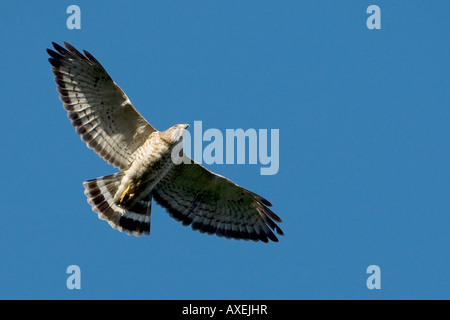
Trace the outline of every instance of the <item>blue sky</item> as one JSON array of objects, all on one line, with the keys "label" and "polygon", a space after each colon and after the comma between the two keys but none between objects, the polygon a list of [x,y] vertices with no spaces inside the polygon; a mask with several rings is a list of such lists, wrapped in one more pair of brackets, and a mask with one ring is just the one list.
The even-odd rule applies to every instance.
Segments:
[{"label": "blue sky", "polygon": [[[137,1],[133,4],[120,1],[47,1],[45,5],[31,1],[3,1],[0,5],[0,29],[2,69],[0,80],[4,113],[1,120],[2,171],[0,229],[0,298],[30,299],[449,299],[450,228],[449,36],[449,1],[329,1]],[[202,122],[204,128],[231,129],[280,129],[280,166],[277,175],[260,176],[260,165],[212,165],[207,167],[272,201],[274,210],[283,220],[281,242],[268,244],[228,240],[194,232],[169,217],[162,208],[153,204],[151,237],[131,237],[112,229],[92,212],[83,194],[82,181],[117,172],[84,144],[73,130],[58,97],[45,50],[53,42],[67,42],[94,55],[126,93],[142,115],[160,131],[178,123]],[[70,290],[66,286],[66,267],[77,264],[81,270],[81,290]],[[66,8],[73,3],[81,8],[81,30],[68,30]],[[368,30],[366,8],[374,3],[381,8],[381,30]],[[375,264],[381,269],[381,290],[368,290],[366,268]]]}]

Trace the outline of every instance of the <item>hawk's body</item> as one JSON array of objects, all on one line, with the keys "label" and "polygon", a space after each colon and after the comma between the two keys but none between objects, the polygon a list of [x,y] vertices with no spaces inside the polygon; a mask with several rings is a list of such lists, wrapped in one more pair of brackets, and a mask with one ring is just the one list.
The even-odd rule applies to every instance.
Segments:
[{"label": "hawk's body", "polygon": [[84,182],[85,193],[94,211],[114,228],[134,235],[149,234],[152,199],[166,209],[172,217],[186,225],[192,225],[192,229],[229,238],[250,240],[278,241],[272,230],[282,235],[282,231],[273,221],[282,222],[268,207],[272,205],[265,199],[206,169],[185,156],[181,164],[175,164],[172,159],[172,151],[176,144],[181,142],[186,125],[176,125],[166,131],[160,132],[155,129],[138,113],[122,90],[117,86],[97,60],[85,50],[84,55],[65,42],[66,49],[53,43],[56,52],[48,49],[59,93],[69,117],[83,141],[109,163],[122,170],[122,172]]}]

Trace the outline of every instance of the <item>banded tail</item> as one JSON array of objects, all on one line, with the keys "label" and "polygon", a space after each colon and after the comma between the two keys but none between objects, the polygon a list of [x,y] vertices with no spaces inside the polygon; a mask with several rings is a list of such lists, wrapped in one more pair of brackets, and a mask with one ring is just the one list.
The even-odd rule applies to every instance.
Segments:
[{"label": "banded tail", "polygon": [[115,203],[114,196],[121,183],[124,173],[120,172],[114,174],[83,182],[85,188],[84,192],[88,199],[88,203],[92,206],[93,211],[97,213],[99,218],[108,222],[112,227],[128,234],[139,236],[143,234],[149,235],[150,231],[151,206],[152,198],[150,194],[138,202],[130,208],[124,208]]}]

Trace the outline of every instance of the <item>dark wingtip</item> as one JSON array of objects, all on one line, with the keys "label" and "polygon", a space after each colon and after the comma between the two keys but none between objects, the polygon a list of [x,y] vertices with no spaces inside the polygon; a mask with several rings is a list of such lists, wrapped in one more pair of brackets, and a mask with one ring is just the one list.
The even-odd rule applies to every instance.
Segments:
[{"label": "dark wingtip", "polygon": [[87,51],[85,50],[83,50],[84,55],[93,63],[99,66],[101,66],[101,65],[95,57]]},{"label": "dark wingtip", "polygon": [[271,207],[272,205],[268,200],[262,197],[261,196],[258,200],[263,204],[267,206]]},{"label": "dark wingtip", "polygon": [[282,223],[282,219],[277,215],[270,209],[267,207],[263,207],[263,211],[265,215],[266,215],[274,220],[279,223]]},{"label": "dark wingtip", "polygon": [[63,43],[66,49],[71,52],[76,51],[77,51],[74,47],[67,42],[64,41]]},{"label": "dark wingtip", "polygon": [[54,48],[58,53],[63,54],[67,53],[67,50],[65,48],[54,42],[52,42],[52,44]]},{"label": "dark wingtip", "polygon": [[279,241],[277,237],[271,232],[267,233],[266,234],[266,235],[270,240],[274,242],[278,242]]},{"label": "dark wingtip", "polygon": [[245,191],[247,191],[254,196],[255,199],[262,204],[267,205],[265,206],[271,207],[272,205],[268,200],[257,194],[251,191],[247,190]]},{"label": "dark wingtip", "polygon": [[275,230],[277,233],[278,234],[284,236],[284,232],[282,231],[280,227],[277,226],[275,229]]},{"label": "dark wingtip", "polygon": [[50,56],[54,58],[58,58],[59,56],[59,54],[52,50],[48,48],[47,47],[46,51]]},{"label": "dark wingtip", "polygon": [[48,60],[51,65],[55,67],[59,67],[60,65],[60,61],[61,55],[58,53],[48,48],[47,47],[46,51],[50,57]]},{"label": "dark wingtip", "polygon": [[49,58],[48,60],[50,64],[54,67],[56,67],[56,68],[60,66],[60,61],[57,59],[53,58]]}]

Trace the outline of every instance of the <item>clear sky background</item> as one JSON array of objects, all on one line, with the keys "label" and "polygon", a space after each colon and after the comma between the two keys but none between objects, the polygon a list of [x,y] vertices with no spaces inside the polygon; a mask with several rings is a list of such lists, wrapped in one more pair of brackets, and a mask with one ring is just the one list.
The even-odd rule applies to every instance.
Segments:
[{"label": "clear sky background", "polygon": [[[2,1],[0,5],[0,39],[2,111],[1,122],[0,263],[0,298],[38,299],[450,299],[450,223],[450,125],[449,1],[329,1],[82,1]],[[58,97],[46,50],[53,42],[68,42],[95,55],[141,113],[157,129],[164,130],[177,123],[203,122],[203,129],[280,129],[280,166],[277,175],[260,176],[260,165],[213,165],[208,168],[271,200],[274,212],[283,219],[281,242],[268,244],[229,240],[195,232],[170,218],[162,208],[153,204],[151,237],[130,237],[113,229],[93,213],[83,193],[82,181],[117,172],[84,144],[71,126]],[[81,269],[81,290],[70,290],[66,286],[66,267],[77,264]],[[81,30],[68,30],[66,8],[73,3],[81,7]],[[368,30],[366,8],[374,3],[381,8],[381,30]],[[368,290],[366,268],[377,264],[381,270],[381,290]]]}]

